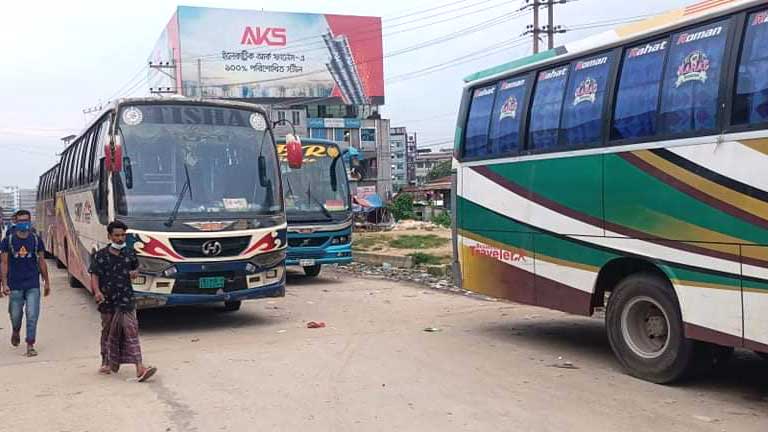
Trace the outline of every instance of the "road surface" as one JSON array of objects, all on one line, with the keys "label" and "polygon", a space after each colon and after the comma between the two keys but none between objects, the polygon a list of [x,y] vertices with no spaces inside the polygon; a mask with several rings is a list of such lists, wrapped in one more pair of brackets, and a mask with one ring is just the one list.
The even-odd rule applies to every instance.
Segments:
[{"label": "road surface", "polygon": [[[239,312],[227,313],[216,307],[190,308],[146,311],[140,315],[145,361],[160,368],[158,376],[149,384],[131,382],[132,368],[124,367],[118,376],[98,376],[98,314],[90,297],[81,289],[68,288],[65,273],[53,269],[54,293],[45,300],[39,332],[39,358],[28,359],[8,344],[9,330],[5,314],[0,322],[0,430],[21,431],[487,431],[761,431],[768,431],[768,364],[749,353],[740,353],[726,369],[673,387],[654,385],[625,376],[614,361],[600,320],[576,317],[541,309],[430,290],[423,287],[325,272],[315,281],[292,275],[286,298],[249,302]],[[307,329],[306,321],[325,321],[327,328]],[[441,331],[426,333],[428,326]]]}]

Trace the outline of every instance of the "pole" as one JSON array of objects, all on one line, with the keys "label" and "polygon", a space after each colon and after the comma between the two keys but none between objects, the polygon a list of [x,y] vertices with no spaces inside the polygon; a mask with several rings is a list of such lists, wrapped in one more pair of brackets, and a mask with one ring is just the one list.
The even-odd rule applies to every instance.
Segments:
[{"label": "pole", "polygon": [[198,95],[201,100],[203,96],[202,91],[202,76],[201,78],[202,72],[201,63],[201,59],[197,58],[197,73],[198,77],[197,81],[198,85]]},{"label": "pole", "polygon": [[554,25],[554,0],[547,0],[548,18],[547,34],[548,36],[548,49],[554,49],[554,36],[555,32]]},{"label": "pole", "polygon": [[539,5],[540,0],[533,0],[533,53],[535,54],[539,52],[539,34],[540,30],[539,21]]}]

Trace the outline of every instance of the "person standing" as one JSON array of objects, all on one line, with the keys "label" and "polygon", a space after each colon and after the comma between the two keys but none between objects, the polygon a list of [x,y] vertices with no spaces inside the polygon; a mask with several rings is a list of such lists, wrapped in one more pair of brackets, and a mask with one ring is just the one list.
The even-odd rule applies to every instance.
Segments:
[{"label": "person standing", "polygon": [[44,247],[42,241],[32,230],[30,212],[26,210],[20,210],[14,214],[14,230],[10,230],[0,244],[0,274],[2,275],[0,285],[0,295],[9,295],[9,311],[12,327],[11,344],[15,347],[20,346],[20,335],[23,319],[26,314],[26,356],[31,357],[38,355],[35,349],[37,326],[40,313],[40,280],[41,274],[44,281],[44,289],[43,294],[47,297],[50,293],[50,283],[47,266],[44,257]]},{"label": "person standing", "polygon": [[122,221],[112,221],[107,228],[110,244],[93,255],[89,271],[91,275],[91,290],[101,315],[101,365],[99,372],[106,375],[118,371],[121,364],[135,364],[138,382],[144,382],[153,376],[158,370],[154,367],[147,367],[143,364],[139,339],[139,329],[131,280],[138,276],[138,260],[134,252],[127,247],[126,241],[128,228]]}]

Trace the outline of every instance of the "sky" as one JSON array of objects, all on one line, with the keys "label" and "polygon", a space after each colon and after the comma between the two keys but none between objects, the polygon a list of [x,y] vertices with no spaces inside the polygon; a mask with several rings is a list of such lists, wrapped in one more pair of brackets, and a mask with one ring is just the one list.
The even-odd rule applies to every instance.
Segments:
[{"label": "sky", "polygon": [[[131,89],[132,80],[145,63],[157,39],[178,5],[177,0],[133,0],[129,2],[108,0],[42,1],[4,2],[0,16],[0,102],[0,185],[35,186],[39,175],[55,163],[57,154],[63,147],[60,137],[80,131],[88,118],[82,111],[122,94],[119,90],[133,90],[133,95],[142,95],[143,87]],[[384,55],[473,26],[483,30],[384,59],[386,104],[381,111],[393,126],[404,126],[417,134],[419,143],[439,149],[440,143],[452,141],[464,75],[531,54],[531,43],[499,45],[517,38],[531,21],[531,15],[516,16],[523,0],[421,0],[390,0],[379,2],[352,0],[283,0],[277,3],[251,0],[183,0],[182,5],[193,6],[375,16],[383,17]],[[636,2],[593,0],[574,0],[556,7],[555,23],[569,28],[655,13],[692,3],[685,0],[645,0]],[[556,46],[610,29],[610,25],[576,30],[557,36]],[[457,60],[461,62],[434,72],[417,75],[403,75]],[[492,51],[487,55],[480,52],[487,47]]]}]

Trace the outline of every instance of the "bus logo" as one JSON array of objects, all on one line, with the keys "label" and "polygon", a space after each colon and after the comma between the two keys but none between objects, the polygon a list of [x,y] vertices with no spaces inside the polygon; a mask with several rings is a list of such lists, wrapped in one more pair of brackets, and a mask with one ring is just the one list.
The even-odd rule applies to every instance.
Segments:
[{"label": "bus logo", "polygon": [[583,102],[595,103],[598,90],[598,84],[596,80],[588,77],[580,83],[575,92],[575,98],[573,104],[575,106]]},{"label": "bus logo", "polygon": [[204,255],[208,257],[214,257],[219,256],[222,252],[222,246],[220,242],[215,240],[211,240],[206,242],[202,245],[201,250]]},{"label": "bus logo", "polygon": [[518,108],[518,101],[514,96],[510,96],[501,107],[500,115],[499,120],[509,117],[515,120]]},{"label": "bus logo", "polygon": [[705,83],[708,77],[707,71],[710,69],[710,62],[706,54],[700,50],[695,50],[687,55],[678,69],[677,74],[677,78],[675,86],[677,88],[686,82],[697,81]]}]

